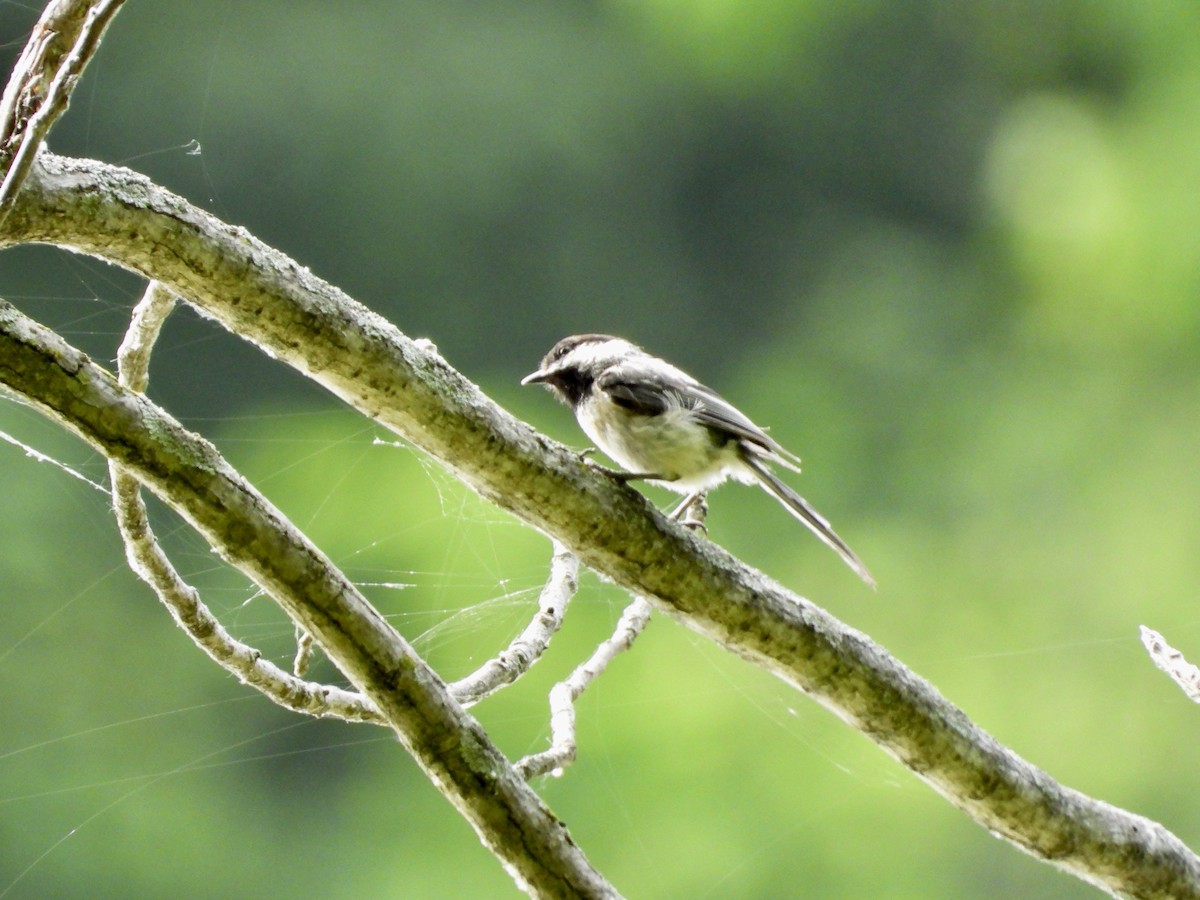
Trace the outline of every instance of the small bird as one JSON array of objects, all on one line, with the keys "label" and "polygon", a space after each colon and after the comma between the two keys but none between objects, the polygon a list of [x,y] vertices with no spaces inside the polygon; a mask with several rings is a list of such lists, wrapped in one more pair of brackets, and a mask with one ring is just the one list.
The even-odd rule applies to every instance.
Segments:
[{"label": "small bird", "polygon": [[603,334],[583,334],[563,338],[547,353],[538,370],[523,378],[521,385],[545,383],[560,400],[571,406],[583,431],[606,454],[629,471],[615,474],[622,480],[646,480],[686,495],[677,512],[730,477],[745,483],[759,483],[845,561],[872,588],[876,583],[865,566],[818,512],[772,472],[771,463],[799,472],[800,460],[720,396],[678,368],[623,339]]}]

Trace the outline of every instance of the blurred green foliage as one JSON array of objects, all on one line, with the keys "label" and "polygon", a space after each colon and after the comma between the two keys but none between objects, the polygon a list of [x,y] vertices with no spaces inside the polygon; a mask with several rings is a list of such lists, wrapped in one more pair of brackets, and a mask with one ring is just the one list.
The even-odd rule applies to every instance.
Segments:
[{"label": "blurred green foliage", "polygon": [[[731,486],[712,498],[711,537],[873,636],[934,683],[998,738],[1073,787],[1153,817],[1197,845],[1199,778],[1185,753],[1200,718],[1141,652],[1136,626],[1145,622],[1200,659],[1200,621],[1194,611],[1200,527],[1200,202],[1200,12],[1192,2],[661,2],[303,3],[140,0],[123,10],[50,143],[55,151],[129,165],[270,242],[440,351],[508,407],[572,444],[583,444],[565,409],[515,383],[562,334],[608,330],[641,342],[714,385],[806,458],[800,486],[868,562],[881,584],[874,596],[763,495]],[[512,883],[398,747],[377,729],[300,721],[238,687],[198,654],[126,569],[102,493],[1,443],[5,515],[0,518],[0,672],[6,685],[0,760],[0,891],[12,896],[512,896]],[[661,616],[580,703],[580,762],[540,789],[597,865],[630,897],[1085,897],[1084,886],[994,840],[831,714]],[[532,609],[549,554],[544,539],[476,499],[443,470],[186,310],[173,315],[154,365],[152,395],[207,436],[313,536],[448,678],[462,674],[514,634]],[[0,260],[0,293],[101,359],[111,359],[139,282],[102,264],[43,248],[16,248]],[[545,746],[545,692],[605,635],[621,611],[622,595],[589,576],[548,656],[521,685],[476,711],[513,757]],[[177,563],[234,631],[286,662],[293,641],[287,623],[165,510],[154,515]],[[24,406],[0,402],[0,430],[103,482],[104,463]],[[0,0],[0,44],[11,59],[38,11]]]}]

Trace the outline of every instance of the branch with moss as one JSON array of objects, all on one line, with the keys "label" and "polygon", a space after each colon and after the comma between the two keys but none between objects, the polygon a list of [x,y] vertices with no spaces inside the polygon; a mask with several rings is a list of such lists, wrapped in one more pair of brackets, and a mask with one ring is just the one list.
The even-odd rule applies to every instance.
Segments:
[{"label": "branch with moss", "polygon": [[[1200,897],[1200,859],[1163,826],[1071,790],[1006,748],[872,640],[663,516],[639,495],[594,472],[571,451],[548,440],[502,410],[443,359],[278,252],[125,169],[42,153],[12,211],[0,245],[42,241],[97,256],[162,283],[222,325],[307,375],[359,410],[439,459],[479,493],[557,539],[589,565],[685,624],[800,689],[860,730],[985,828],[1036,856],[1106,890],[1133,896]],[[193,521],[240,565],[257,566],[247,548],[264,552],[280,543],[265,532],[252,543],[212,526],[203,491],[190,499]],[[173,474],[137,421],[115,423],[135,434],[108,434],[106,453],[127,454],[126,440],[146,441],[143,480],[169,497]],[[364,642],[383,639],[353,621],[338,601],[337,621],[303,605],[293,613],[322,640]],[[413,700],[432,683],[427,669],[413,669],[407,649],[393,657]],[[0,378],[44,406],[52,406],[37,380],[16,386],[4,366]],[[74,423],[84,412],[68,401],[74,389],[69,378],[56,416]],[[379,704],[379,686],[368,687],[368,670],[351,679]],[[21,337],[9,337],[0,347],[2,358],[24,346]],[[459,720],[473,741],[490,747],[476,725]],[[182,452],[170,465],[193,462]],[[171,428],[157,440],[177,440]]]}]

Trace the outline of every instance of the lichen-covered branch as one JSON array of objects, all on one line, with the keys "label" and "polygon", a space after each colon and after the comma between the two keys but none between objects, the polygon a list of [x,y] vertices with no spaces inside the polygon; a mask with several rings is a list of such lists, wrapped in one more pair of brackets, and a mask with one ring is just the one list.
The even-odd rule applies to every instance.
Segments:
[{"label": "lichen-covered branch", "polygon": [[538,435],[499,407],[437,355],[424,351],[389,323],[238,228],[228,226],[126,169],[42,154],[17,199],[0,244],[43,241],[97,256],[162,282],[228,328],[306,374],[355,407],[443,461],[483,495],[561,541],[584,562],[696,630],[808,693],[878,743],[981,825],[1025,850],[1106,890],[1137,896],[1200,897],[1200,859],[1163,826],[1071,790],[997,742],[932,687],[864,635],[659,514],[639,494],[589,470],[576,454]]},{"label": "lichen-covered branch", "polygon": [[371,700],[409,751],[523,888],[539,895],[609,897],[616,893],[585,859],[563,826],[516,773],[476,721],[452,698],[441,680],[360,594],[354,585],[273,506],[230,468],[209,443],[188,432],[143,395],[125,388],[108,372],[6,302],[0,300],[0,380],[132,474],[178,512],[229,562],[257,583],[314,636],[346,677]]}]

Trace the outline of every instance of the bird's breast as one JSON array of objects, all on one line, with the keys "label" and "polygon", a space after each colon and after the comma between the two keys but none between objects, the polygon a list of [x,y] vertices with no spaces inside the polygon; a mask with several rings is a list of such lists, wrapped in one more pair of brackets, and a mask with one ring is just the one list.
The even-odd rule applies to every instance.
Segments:
[{"label": "bird's breast", "polygon": [[630,411],[601,396],[592,398],[576,406],[576,414],[581,428],[604,453],[630,472],[660,475],[664,480],[674,482],[671,487],[684,492],[709,488],[725,479],[728,468],[738,461],[736,442],[699,422],[688,408],[677,407],[652,415]]}]

